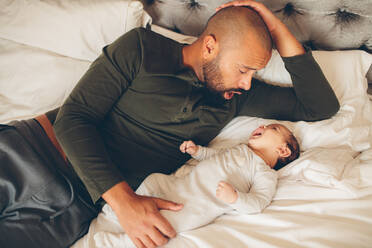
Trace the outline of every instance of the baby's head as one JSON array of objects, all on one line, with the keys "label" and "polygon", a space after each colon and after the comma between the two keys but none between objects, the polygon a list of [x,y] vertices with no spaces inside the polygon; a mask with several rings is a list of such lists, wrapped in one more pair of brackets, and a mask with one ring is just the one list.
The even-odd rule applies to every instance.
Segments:
[{"label": "baby's head", "polygon": [[300,148],[297,140],[289,129],[284,126],[280,124],[269,124],[271,125],[261,126],[254,131],[252,133],[248,141],[248,146],[257,154],[272,168],[278,170],[299,157]]}]

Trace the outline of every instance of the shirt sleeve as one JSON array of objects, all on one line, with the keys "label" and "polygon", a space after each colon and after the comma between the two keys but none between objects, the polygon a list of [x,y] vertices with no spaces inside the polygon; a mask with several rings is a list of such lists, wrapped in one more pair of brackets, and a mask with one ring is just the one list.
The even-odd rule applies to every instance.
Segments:
[{"label": "shirt sleeve", "polygon": [[254,177],[254,181],[248,193],[244,193],[237,190],[238,197],[235,203],[231,204],[232,207],[240,213],[245,214],[255,214],[259,213],[270,204],[274,196],[276,191],[277,181],[277,175],[275,171],[270,169],[271,170],[267,169],[256,172]]},{"label": "shirt sleeve", "polygon": [[252,86],[250,90],[245,92],[241,95],[237,96],[238,111],[238,115],[256,116],[263,118],[296,121],[302,120],[307,121],[315,121],[329,118],[339,111],[339,103],[337,98],[319,66],[313,57],[311,51],[307,49],[307,53],[291,57],[283,57],[284,64],[291,77],[293,83],[293,87],[283,87],[271,85],[255,79],[252,80]]},{"label": "shirt sleeve", "polygon": [[138,29],[134,29],[119,38],[113,43],[103,48],[103,52],[92,64],[88,70],[78,83],[59,110],[54,126],[56,136],[74,169],[84,183],[94,202],[98,200],[103,193],[119,182],[124,180],[115,164],[114,165],[109,156],[102,138],[98,129],[104,120],[106,115],[114,108],[117,101],[127,89],[138,73],[141,63],[141,48]]}]

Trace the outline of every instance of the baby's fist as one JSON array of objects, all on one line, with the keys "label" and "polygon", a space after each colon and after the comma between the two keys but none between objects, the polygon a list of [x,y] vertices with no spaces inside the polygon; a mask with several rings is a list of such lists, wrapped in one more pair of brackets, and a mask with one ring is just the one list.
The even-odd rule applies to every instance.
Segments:
[{"label": "baby's fist", "polygon": [[232,185],[224,181],[220,181],[218,185],[216,190],[216,194],[217,198],[229,204],[235,203],[238,197],[238,195],[236,191]]},{"label": "baby's fist", "polygon": [[189,140],[190,141],[185,141],[181,144],[180,149],[180,151],[184,153],[186,152],[191,155],[193,155],[198,152],[198,147],[193,141]]}]

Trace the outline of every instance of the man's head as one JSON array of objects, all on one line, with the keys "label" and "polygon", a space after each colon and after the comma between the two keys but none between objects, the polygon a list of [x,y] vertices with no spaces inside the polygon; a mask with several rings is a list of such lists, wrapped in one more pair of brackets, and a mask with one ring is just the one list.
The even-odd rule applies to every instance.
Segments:
[{"label": "man's head", "polygon": [[272,162],[271,167],[278,170],[299,157],[300,148],[297,140],[291,132],[291,131],[284,126],[280,124],[272,124],[265,126],[261,126],[254,131],[249,139],[248,144],[251,149],[257,152],[257,151],[266,158],[266,161]]},{"label": "man's head", "polygon": [[201,43],[202,56],[201,69],[201,79],[210,90],[221,93],[225,99],[231,99],[236,92],[238,95],[240,90],[249,90],[251,86],[251,79],[255,71],[264,67],[268,62],[271,56],[272,46],[272,41],[268,29],[258,13],[246,7],[229,7],[220,10],[210,18],[203,32],[197,41]]}]

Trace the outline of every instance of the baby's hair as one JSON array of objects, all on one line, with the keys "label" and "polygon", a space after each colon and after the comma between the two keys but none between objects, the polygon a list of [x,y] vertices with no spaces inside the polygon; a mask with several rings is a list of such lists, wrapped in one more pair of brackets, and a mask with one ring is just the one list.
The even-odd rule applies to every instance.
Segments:
[{"label": "baby's hair", "polygon": [[286,157],[279,157],[277,162],[274,167],[274,170],[278,170],[282,168],[299,157],[300,151],[299,143],[298,142],[294,135],[290,133],[286,141],[287,143],[288,148],[292,151],[291,152],[290,156]]}]

